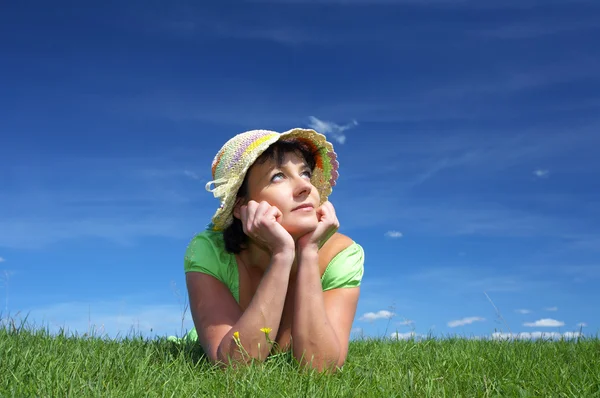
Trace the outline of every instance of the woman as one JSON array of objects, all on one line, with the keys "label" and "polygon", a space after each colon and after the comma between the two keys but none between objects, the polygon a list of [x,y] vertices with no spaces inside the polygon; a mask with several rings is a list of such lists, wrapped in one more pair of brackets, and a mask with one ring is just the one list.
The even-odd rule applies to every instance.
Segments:
[{"label": "woman", "polygon": [[224,364],[264,360],[274,348],[288,350],[302,363],[319,370],[334,369],[343,365],[346,359],[351,327],[355,314],[363,271],[363,251],[360,245],[336,231],[339,226],[333,205],[327,200],[337,179],[338,161],[332,145],[320,134],[312,130],[294,129],[284,133],[262,130],[247,131],[229,140],[216,155],[212,164],[213,181],[207,183],[207,189],[220,199],[221,205],[214,215],[208,229],[194,237],[188,246],[185,257],[186,282],[197,338],[211,362]]}]

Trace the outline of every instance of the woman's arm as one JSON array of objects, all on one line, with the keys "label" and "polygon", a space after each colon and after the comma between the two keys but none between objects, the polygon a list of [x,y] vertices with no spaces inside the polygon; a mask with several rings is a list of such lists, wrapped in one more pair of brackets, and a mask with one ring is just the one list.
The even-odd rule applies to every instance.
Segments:
[{"label": "woman's arm", "polygon": [[[355,315],[360,293],[360,288],[358,284],[347,281],[335,288],[330,288],[326,291],[322,291],[323,287],[319,270],[316,276],[313,269],[321,267],[309,260],[310,251],[305,251],[308,255],[302,265],[298,267],[298,278],[302,278],[304,282],[297,281],[296,289],[302,288],[300,292],[296,290],[294,330],[295,334],[293,342],[295,355],[299,359],[304,358],[302,362],[309,363],[314,354],[312,366],[319,369],[341,367],[346,360],[352,325]],[[319,263],[328,270],[333,266],[332,260],[340,253],[354,243],[351,239],[337,232],[319,251]],[[345,260],[352,262],[342,264],[345,269],[353,275],[347,274],[347,277],[357,278],[358,273],[362,279],[362,253],[358,253],[360,258],[353,257]],[[327,367],[327,361],[331,364],[337,355],[337,362]],[[338,268],[340,263],[335,262]]]},{"label": "woman's arm", "polygon": [[[344,235],[335,233],[340,226],[333,205],[326,201],[317,211],[319,222],[315,230],[299,239],[296,246],[298,267],[294,308],[294,320],[292,328],[292,347],[294,356],[302,362],[320,370],[334,370],[336,366],[341,367],[346,359],[351,327],[355,315],[360,289],[356,287],[352,288],[337,288],[323,292],[319,262],[320,253],[327,264],[345,248],[352,244],[352,240]],[[320,241],[327,240],[319,251]]]},{"label": "woman's arm", "polygon": [[253,359],[264,360],[272,349],[261,328],[271,328],[270,336],[277,335],[287,291],[290,272],[294,256],[293,252],[274,255],[247,309],[243,312],[227,288],[219,281],[212,276],[197,272],[188,272],[186,276],[191,312],[201,345],[213,363],[247,363]]},{"label": "woman's arm", "polygon": [[294,356],[302,363],[313,367],[319,370],[332,370],[339,364],[341,349],[340,342],[329,319],[326,309],[322,288],[318,252],[314,249],[305,249],[298,253],[298,265],[294,309],[294,320],[292,328],[292,348]]}]

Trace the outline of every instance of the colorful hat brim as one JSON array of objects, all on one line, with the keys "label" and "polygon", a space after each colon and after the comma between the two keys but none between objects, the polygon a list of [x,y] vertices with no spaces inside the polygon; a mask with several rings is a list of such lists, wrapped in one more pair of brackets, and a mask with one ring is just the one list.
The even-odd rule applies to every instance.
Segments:
[{"label": "colorful hat brim", "polygon": [[[296,139],[308,145],[316,155],[316,164],[311,177],[311,182],[319,192],[321,204],[327,201],[339,175],[338,171],[339,165],[336,154],[331,143],[327,141],[325,136],[311,129],[296,128],[282,133],[264,131],[272,134],[263,137],[246,149],[247,154],[243,159],[242,172],[231,176],[227,179],[222,178],[208,183],[206,188],[221,200],[221,204],[213,216],[209,228],[216,231],[225,230],[233,221],[233,208],[235,204],[237,192],[242,184],[248,170],[260,155],[272,144],[283,139]],[[209,187],[214,184],[214,189]]]}]

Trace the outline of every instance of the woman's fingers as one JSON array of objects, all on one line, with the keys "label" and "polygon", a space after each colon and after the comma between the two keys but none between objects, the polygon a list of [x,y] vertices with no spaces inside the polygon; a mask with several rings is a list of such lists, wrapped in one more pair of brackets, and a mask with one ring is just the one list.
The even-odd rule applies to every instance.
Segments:
[{"label": "woman's fingers", "polygon": [[281,211],[275,206],[271,206],[267,211],[265,214],[265,218],[268,220],[273,220],[278,223],[280,222],[280,219],[282,215]]},{"label": "woman's fingers", "polygon": [[248,214],[247,227],[249,232],[253,234],[256,228],[256,224],[258,216],[258,203],[254,201],[249,201],[248,204]]},{"label": "woman's fingers", "polygon": [[269,212],[272,206],[269,205],[266,201],[262,201],[257,207],[255,221],[254,219],[254,223],[258,228],[258,226],[263,224],[266,220],[267,213]]},{"label": "woman's fingers", "polygon": [[317,217],[319,221],[316,229],[312,234],[311,241],[320,243],[320,245],[324,244],[339,228],[339,222],[335,213],[335,210],[333,206],[330,202],[326,202],[317,209]]},{"label": "woman's fingers", "polygon": [[270,228],[270,222],[273,218],[276,222],[281,218],[282,214],[280,210],[276,207],[271,205],[265,201],[258,203],[255,201],[249,201],[249,203],[241,208],[242,224],[244,228],[244,232],[248,235],[256,236],[263,227]]},{"label": "woman's fingers", "polygon": [[248,210],[247,205],[242,205],[240,209],[240,219],[244,233],[248,235],[247,226],[248,214]]},{"label": "woman's fingers", "polygon": [[247,234],[252,230],[252,226],[254,221],[256,210],[256,205],[255,207],[256,202],[250,201],[245,205],[241,207],[241,216],[242,216],[241,220],[244,232]]},{"label": "woman's fingers", "polygon": [[277,207],[273,206],[273,210],[275,214],[275,220],[277,223],[281,223],[281,219],[283,215],[283,213]]},{"label": "woman's fingers", "polygon": [[283,248],[293,247],[294,243],[291,237],[280,224],[283,213],[276,207],[271,205],[265,201],[258,203],[255,201],[249,201],[246,205],[242,206],[240,213],[244,233],[251,238],[265,245],[272,251],[279,250]]}]

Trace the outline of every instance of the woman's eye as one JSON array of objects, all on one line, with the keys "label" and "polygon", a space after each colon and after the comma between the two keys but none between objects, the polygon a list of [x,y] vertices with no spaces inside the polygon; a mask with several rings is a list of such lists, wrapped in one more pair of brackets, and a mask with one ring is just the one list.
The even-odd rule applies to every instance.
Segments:
[{"label": "woman's eye", "polygon": [[271,181],[274,181],[279,180],[279,179],[284,177],[284,174],[281,172],[274,174],[271,179]]},{"label": "woman's eye", "polygon": [[306,172],[305,170],[302,174],[302,175],[306,175],[309,178],[313,177],[312,176],[312,172],[308,170]]}]

